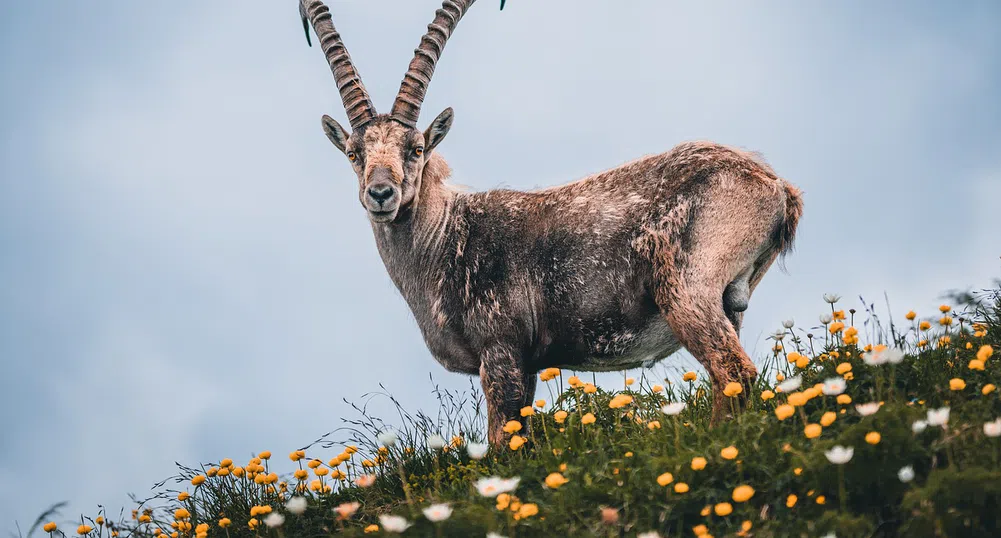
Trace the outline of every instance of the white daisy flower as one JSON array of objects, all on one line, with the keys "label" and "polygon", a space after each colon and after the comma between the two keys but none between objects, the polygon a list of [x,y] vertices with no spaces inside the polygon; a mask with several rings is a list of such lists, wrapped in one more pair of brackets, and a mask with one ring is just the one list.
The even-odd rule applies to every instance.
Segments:
[{"label": "white daisy flower", "polygon": [[392,515],[386,515],[385,514],[378,516],[383,530],[390,532],[401,533],[411,526],[411,525],[404,517]]},{"label": "white daisy flower", "polygon": [[451,507],[445,503],[435,504],[423,509],[423,512],[426,518],[433,522],[440,522],[449,518],[452,513]]},{"label": "white daisy flower", "polygon": [[844,447],[839,445],[835,445],[829,451],[825,451],[825,455],[830,462],[834,464],[839,465],[846,463],[852,459],[854,451],[853,447]]}]

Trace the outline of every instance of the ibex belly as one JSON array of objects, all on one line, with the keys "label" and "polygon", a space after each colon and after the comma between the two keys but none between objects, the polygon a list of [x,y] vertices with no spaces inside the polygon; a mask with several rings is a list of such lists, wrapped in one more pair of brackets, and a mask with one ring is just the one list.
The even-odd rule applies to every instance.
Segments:
[{"label": "ibex belly", "polygon": [[679,350],[680,346],[669,326],[659,313],[654,316],[639,330],[633,330],[626,328],[594,338],[590,345],[591,353],[582,357],[579,363],[563,365],[564,368],[586,371],[614,371],[640,367],[649,367]]}]

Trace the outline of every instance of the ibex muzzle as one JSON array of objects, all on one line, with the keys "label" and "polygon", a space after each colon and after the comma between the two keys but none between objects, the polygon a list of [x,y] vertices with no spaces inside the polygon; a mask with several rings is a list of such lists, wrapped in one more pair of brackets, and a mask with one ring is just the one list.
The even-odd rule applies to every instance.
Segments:
[{"label": "ibex muzzle", "polygon": [[312,24],[333,73],[352,129],[350,133],[327,115],[322,125],[330,141],[347,156],[359,180],[359,197],[368,212],[379,251],[388,272],[412,310],[433,356],[449,370],[480,376],[488,406],[490,442],[503,443],[505,421],[520,420],[519,409],[532,404],[538,371],[552,366],[583,370],[615,370],[650,365],[685,346],[709,373],[714,389],[714,422],[726,417],[730,408],[722,389],[729,382],[751,383],[758,372],[739,343],[739,329],[752,292],[778,256],[790,250],[802,209],[801,193],[755,155],[709,142],[686,142],[663,154],[646,157],[565,185],[532,192],[501,190],[477,193],[460,192],[446,184],[451,170],[435,149],[449,131],[454,114],[447,108],[422,132],[416,127],[425,92],[445,43],[473,0],[445,0],[416,50],[390,114],[378,115],[333,24],[328,9],[318,0],[300,0],[304,25]]}]

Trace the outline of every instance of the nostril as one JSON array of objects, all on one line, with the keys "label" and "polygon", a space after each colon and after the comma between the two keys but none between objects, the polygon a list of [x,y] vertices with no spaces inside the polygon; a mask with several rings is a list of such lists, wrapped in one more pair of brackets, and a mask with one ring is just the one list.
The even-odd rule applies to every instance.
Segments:
[{"label": "nostril", "polygon": [[368,188],[368,194],[374,201],[382,203],[392,197],[393,193],[393,189],[390,185],[373,185]]}]

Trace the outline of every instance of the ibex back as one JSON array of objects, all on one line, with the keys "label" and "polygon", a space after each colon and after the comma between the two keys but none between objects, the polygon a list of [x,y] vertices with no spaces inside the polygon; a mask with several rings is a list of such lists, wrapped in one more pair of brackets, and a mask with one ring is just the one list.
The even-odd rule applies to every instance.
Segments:
[{"label": "ibex back", "polygon": [[790,249],[802,208],[800,193],[753,154],[707,142],[684,143],[663,154],[644,158],[566,185],[530,192],[499,190],[477,193],[460,192],[446,183],[451,171],[436,149],[451,127],[453,111],[446,108],[423,133],[416,126],[425,92],[447,38],[474,0],[446,0],[419,45],[390,114],[378,115],[324,6],[319,0],[300,0],[304,26],[311,23],[331,67],[351,125],[350,133],[327,115],[321,122],[330,141],[347,156],[359,180],[359,198],[368,213],[381,256],[391,277],[412,310],[433,356],[449,370],[480,376],[488,405],[490,442],[504,442],[503,424],[520,419],[519,410],[534,399],[537,372],[550,366],[584,370],[616,370],[650,365],[684,347],[707,369],[714,387],[714,422],[727,416],[723,387],[730,382],[752,383],[757,371],[739,343],[738,331],[751,294],[775,259]]}]

